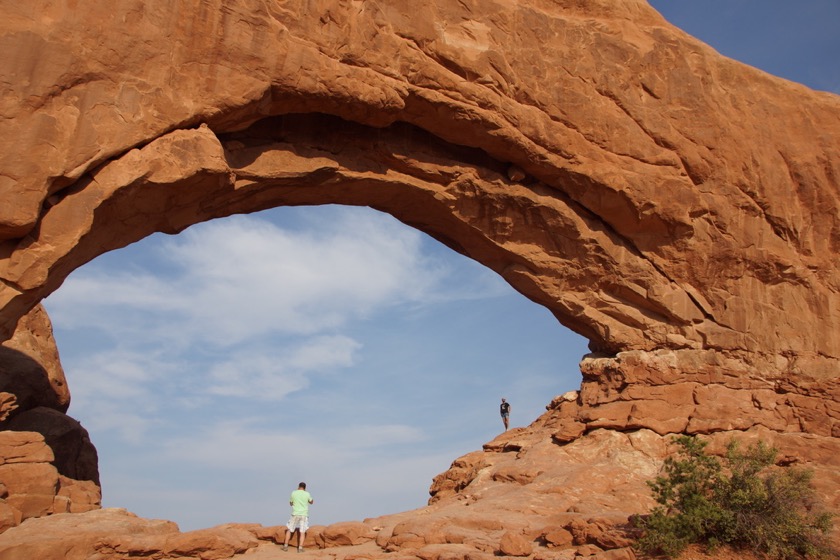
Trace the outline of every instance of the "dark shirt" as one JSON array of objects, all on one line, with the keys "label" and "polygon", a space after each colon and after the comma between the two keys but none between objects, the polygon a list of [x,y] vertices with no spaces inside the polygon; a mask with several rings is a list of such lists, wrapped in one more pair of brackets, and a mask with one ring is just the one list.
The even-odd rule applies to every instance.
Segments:
[{"label": "dark shirt", "polygon": [[510,404],[506,402],[500,404],[500,414],[504,415],[505,414],[509,414],[510,408]]}]

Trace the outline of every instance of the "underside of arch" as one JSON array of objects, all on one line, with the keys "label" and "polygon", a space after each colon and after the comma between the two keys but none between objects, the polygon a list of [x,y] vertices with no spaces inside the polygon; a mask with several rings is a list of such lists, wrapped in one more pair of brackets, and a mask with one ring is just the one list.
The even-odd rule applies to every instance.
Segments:
[{"label": "underside of arch", "polygon": [[[4,33],[7,52],[0,188],[5,203],[0,210],[0,330],[7,339],[20,319],[72,271],[102,252],[126,245],[156,231],[176,232],[199,221],[286,204],[357,204],[385,211],[491,268],[602,352],[673,350],[722,352],[775,374],[832,379],[840,353],[837,254],[840,243],[837,176],[840,103],[835,96],[816,93],[730,61],[673,28],[643,2],[500,4],[492,2],[428,2],[418,14],[400,2],[330,4],[314,10],[310,2],[261,3],[228,0],[213,6],[135,0],[114,7],[94,2],[69,12],[33,3],[10,6]],[[102,15],[131,24],[131,35],[102,19]]]},{"label": "underside of arch", "polygon": [[[563,193],[511,163],[494,158],[480,149],[455,145],[404,122],[374,129],[321,113],[269,116],[240,131],[215,134],[208,126],[173,132],[99,167],[77,185],[53,196],[38,228],[43,241],[29,246],[31,258],[20,258],[11,268],[23,293],[41,285],[40,298],[56,288],[71,270],[101,253],[118,248],[158,231],[175,233],[196,222],[284,205],[346,204],[372,207],[390,214],[494,270],[526,296],[550,309],[562,323],[590,339],[593,349],[613,353],[626,348],[691,347],[690,331],[707,320],[699,303],[607,223]],[[559,179],[571,183],[591,180],[571,175]],[[90,214],[79,213],[78,207],[96,209]]]}]

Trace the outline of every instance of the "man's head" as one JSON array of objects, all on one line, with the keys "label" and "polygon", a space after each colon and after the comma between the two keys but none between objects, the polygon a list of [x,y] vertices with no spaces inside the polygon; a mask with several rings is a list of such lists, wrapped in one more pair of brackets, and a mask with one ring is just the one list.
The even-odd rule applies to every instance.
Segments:
[{"label": "man's head", "polygon": [[505,398],[501,398],[501,402],[503,403],[507,401],[506,400]]},{"label": "man's head", "polygon": [[306,483],[304,482],[300,482],[298,488],[304,490],[306,489]]}]

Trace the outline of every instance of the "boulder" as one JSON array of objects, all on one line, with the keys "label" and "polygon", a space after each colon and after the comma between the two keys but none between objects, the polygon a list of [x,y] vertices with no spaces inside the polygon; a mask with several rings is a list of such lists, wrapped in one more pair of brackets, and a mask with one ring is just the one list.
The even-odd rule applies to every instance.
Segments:
[{"label": "boulder", "polygon": [[565,548],[571,545],[574,541],[574,537],[570,531],[562,527],[552,527],[544,529],[542,537],[545,542],[547,547],[552,548]]},{"label": "boulder", "polygon": [[53,463],[54,455],[41,434],[36,432],[0,431],[0,479],[2,490],[0,494],[0,532],[17,525],[26,519],[65,512],[82,512],[98,509],[101,503],[101,492],[98,484],[91,481],[79,481],[61,475]]},{"label": "boulder", "polygon": [[499,543],[499,551],[501,555],[508,556],[523,557],[531,555],[533,551],[532,543],[526,538],[523,535],[508,531],[503,534]]},{"label": "boulder", "polygon": [[2,400],[14,406],[0,404],[0,421],[4,420],[17,409],[23,411],[42,406],[65,412],[69,406],[70,394],[53,335],[51,322],[43,306],[37,305],[19,320],[12,336],[0,344],[0,393],[7,393],[13,395],[14,399],[5,395]]},{"label": "boulder", "polygon": [[121,508],[106,508],[84,513],[60,514],[29,520],[6,531],[0,538],[0,560],[11,560],[30,558],[61,558],[65,560],[88,560],[93,557],[116,560],[140,557],[163,558],[192,558],[204,560],[223,560],[257,547],[260,542],[247,527],[233,525],[181,533],[176,524],[168,521],[143,519]]},{"label": "boulder", "polygon": [[172,522],[142,519],[122,509],[107,508],[85,513],[75,514],[59,514],[30,519],[0,535],[0,559],[7,560],[22,558],[61,558],[67,560],[86,560],[98,550],[98,544],[103,537],[115,538],[119,535],[154,536],[161,536],[177,532],[177,525]]},{"label": "boulder", "polygon": [[17,397],[15,394],[6,392],[0,392],[0,423],[8,419],[12,412],[18,408]]},{"label": "boulder", "polygon": [[352,546],[372,541],[376,538],[377,534],[373,527],[368,524],[360,522],[344,522],[330,525],[324,528],[315,540],[318,544],[320,548],[328,548],[342,546]]},{"label": "boulder", "polygon": [[90,481],[99,486],[98,456],[87,431],[78,421],[54,409],[43,407],[37,407],[17,414],[14,418],[5,423],[4,428],[12,431],[40,433],[53,453],[53,463],[61,475],[80,481]]}]

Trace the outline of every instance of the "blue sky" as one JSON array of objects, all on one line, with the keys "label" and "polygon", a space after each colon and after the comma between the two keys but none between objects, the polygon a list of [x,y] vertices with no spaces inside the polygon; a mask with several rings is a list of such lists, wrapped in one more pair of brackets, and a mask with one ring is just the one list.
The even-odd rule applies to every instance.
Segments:
[{"label": "blue sky", "polygon": [[156,235],[123,250],[104,255],[78,271],[47,302],[73,397],[70,413],[88,429],[99,451],[105,505],[125,507],[141,516],[172,519],[188,530],[230,521],[284,524],[287,494],[303,479],[317,500],[312,523],[328,523],[412,509],[425,504],[431,480],[461,454],[477,449],[503,430],[497,406],[502,395],[513,403],[513,425],[525,425],[538,416],[553,396],[579,386],[578,360],[586,351],[586,341],[562,328],[546,310],[523,299],[491,272],[386,215],[365,209],[332,206],[306,209],[284,208],[197,225],[177,236]]},{"label": "blue sky", "polygon": [[[317,525],[413,509],[425,505],[431,480],[459,456],[479,448],[503,430],[497,407],[503,395],[513,404],[511,426],[528,425],[554,396],[579,387],[578,361],[587,352],[586,341],[558,324],[549,312],[520,296],[491,272],[385,215],[367,209],[331,207],[284,208],[197,225],[177,236],[155,235],[122,250],[104,255],[76,272],[46,301],[73,398],[69,413],[87,427],[99,452],[105,507],[124,507],[144,517],[170,519],[186,531],[227,522],[286,523],[288,493],[305,479],[316,501],[310,514]],[[840,13],[839,1],[706,0],[702,2],[660,0],[651,3],[672,22],[729,56],[814,88],[840,93],[840,39],[835,29]]]}]

